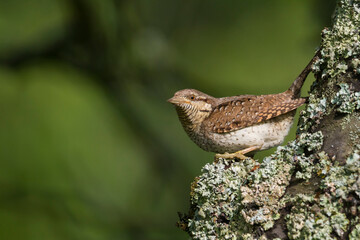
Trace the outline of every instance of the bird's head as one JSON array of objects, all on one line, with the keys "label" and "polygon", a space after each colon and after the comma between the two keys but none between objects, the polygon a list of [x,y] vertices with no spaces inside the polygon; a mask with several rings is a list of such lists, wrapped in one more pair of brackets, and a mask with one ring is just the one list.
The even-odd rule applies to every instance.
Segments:
[{"label": "bird's head", "polygon": [[211,111],[212,107],[213,97],[194,89],[186,89],[178,91],[177,91],[172,98],[168,99],[167,101],[173,104],[176,108],[180,108],[185,110],[188,109],[192,109],[196,111],[204,112],[208,112]]},{"label": "bird's head", "polygon": [[190,127],[187,125],[192,125],[192,127],[197,127],[206,117],[210,115],[215,98],[199,91],[194,89],[185,89],[176,92],[172,98],[168,99],[168,102],[172,103],[176,108],[179,118],[182,123],[184,127]]}]

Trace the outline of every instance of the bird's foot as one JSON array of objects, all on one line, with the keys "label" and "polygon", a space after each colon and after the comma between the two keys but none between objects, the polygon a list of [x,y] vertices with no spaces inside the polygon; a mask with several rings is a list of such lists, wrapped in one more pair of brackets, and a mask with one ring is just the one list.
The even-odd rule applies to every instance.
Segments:
[{"label": "bird's foot", "polygon": [[220,158],[227,159],[235,159],[235,158],[240,160],[244,160],[251,157],[246,156],[245,154],[253,151],[261,149],[261,146],[254,146],[247,148],[233,153],[229,153],[215,154],[215,162],[217,162]]},{"label": "bird's foot", "polygon": [[220,158],[227,159],[236,159],[234,158],[238,159],[243,160],[250,157],[245,156],[242,152],[243,151],[237,151],[239,152],[231,153],[215,154],[215,159],[217,162]]}]

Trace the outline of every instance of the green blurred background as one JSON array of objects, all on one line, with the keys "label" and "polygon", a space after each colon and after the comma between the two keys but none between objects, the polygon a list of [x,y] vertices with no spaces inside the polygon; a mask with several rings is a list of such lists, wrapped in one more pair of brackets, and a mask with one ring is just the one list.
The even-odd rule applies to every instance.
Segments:
[{"label": "green blurred background", "polygon": [[[329,25],[335,2],[327,0],[255,0],[220,1],[210,0],[129,0],[125,1],[103,0],[1,0],[0,5],[0,144],[0,239],[187,239],[187,235],[175,227],[177,211],[186,212],[189,206],[190,183],[205,163],[212,161],[213,154],[204,152],[189,140],[177,119],[175,111],[166,101],[175,91],[185,88],[195,88],[217,97],[244,94],[266,94],[284,91],[311,58],[320,40],[320,30]],[[271,153],[273,149],[254,156],[260,158]],[[288,139],[295,138],[293,132]]]}]

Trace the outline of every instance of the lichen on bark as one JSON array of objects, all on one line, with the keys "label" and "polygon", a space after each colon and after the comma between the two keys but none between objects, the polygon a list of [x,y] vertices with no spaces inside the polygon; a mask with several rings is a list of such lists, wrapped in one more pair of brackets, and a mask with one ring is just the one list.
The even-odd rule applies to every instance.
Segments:
[{"label": "lichen on bark", "polygon": [[359,155],[360,145],[360,82],[360,43],[359,39],[360,17],[360,0],[338,0],[332,27],[323,30],[321,42],[321,57],[314,65],[313,69],[316,79],[309,94],[309,101],[305,109],[301,112],[296,139],[277,149],[275,153],[261,161],[249,159],[242,161],[222,159],[205,165],[200,176],[193,182],[190,196],[191,206],[189,213],[181,215],[178,225],[194,239],[360,239],[360,159]]}]

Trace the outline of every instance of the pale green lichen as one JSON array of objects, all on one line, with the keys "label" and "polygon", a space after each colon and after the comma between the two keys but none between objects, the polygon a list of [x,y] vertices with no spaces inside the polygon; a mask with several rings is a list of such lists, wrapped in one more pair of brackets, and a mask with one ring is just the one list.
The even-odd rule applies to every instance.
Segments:
[{"label": "pale green lichen", "polygon": [[247,173],[256,166],[255,162],[251,160],[237,162],[229,160],[219,159],[217,163],[206,164],[202,170],[202,174],[197,179],[191,194],[191,204],[195,207],[193,216],[189,216],[187,224],[187,230],[194,239],[235,239],[249,228],[239,213],[241,208],[239,188],[246,179]]},{"label": "pale green lichen", "polygon": [[[286,217],[287,221],[287,227],[289,231],[289,239],[337,239],[332,236],[333,231],[339,237],[343,237],[349,226],[350,222],[344,212],[344,201],[346,201],[351,193],[355,193],[359,198],[360,190],[360,158],[357,152],[355,152],[347,159],[345,165],[340,166],[336,163],[331,166],[327,166],[328,170],[321,173],[325,176],[321,183],[321,187],[324,193],[316,197],[312,197],[298,201],[289,201],[295,204],[290,214]],[[354,229],[352,235],[356,236],[359,233]],[[352,224],[356,224],[360,221],[356,219]],[[338,199],[342,199],[342,201],[338,201]]]},{"label": "pale green lichen", "polygon": [[345,231],[346,231],[349,223],[349,221],[344,213],[336,212],[335,214],[331,216],[331,223],[330,221],[333,230],[335,231],[338,236],[343,236]]},{"label": "pale green lichen", "polygon": [[[302,156],[305,151],[310,151],[318,150],[322,145],[322,135],[320,131],[314,134],[303,133],[296,140],[291,142],[285,147],[279,147],[275,153],[269,157],[265,158],[257,171],[251,172],[246,185],[240,188],[242,199],[243,209],[241,213],[247,223],[252,225],[259,224],[266,230],[272,227],[275,221],[280,217],[279,210],[283,208],[286,204],[286,201],[280,201],[285,192],[297,163],[301,162],[301,159],[294,159],[294,155]],[[255,210],[253,206],[257,206]]]},{"label": "pale green lichen", "polygon": [[244,240],[267,240],[266,236],[264,235],[263,235],[259,237],[254,237],[252,234],[248,233],[243,235],[242,235],[241,239]]},{"label": "pale green lichen", "polygon": [[326,102],[326,98],[321,98],[317,97],[316,98],[314,94],[310,94],[309,98],[309,102],[305,110],[301,111],[300,116],[298,129],[298,133],[305,132],[309,130],[311,126],[321,119],[326,112],[327,103]]},{"label": "pale green lichen", "polygon": [[308,180],[315,176],[317,176],[322,177],[326,175],[330,165],[331,165],[331,161],[327,155],[324,151],[321,152],[316,154],[316,156],[312,155],[309,157],[298,157],[298,163],[299,169],[295,174],[295,178],[298,179]]},{"label": "pale green lichen", "polygon": [[360,224],[357,224],[354,228],[352,232],[350,233],[349,238],[351,240],[356,240],[360,239]]},{"label": "pale green lichen", "polygon": [[[322,32],[322,48],[321,52],[322,58],[319,62],[319,64],[325,63],[325,67],[322,68],[321,74],[322,78],[329,77],[333,77],[341,73],[345,73],[349,67],[346,60],[360,54],[359,37],[360,13],[358,10],[360,5],[360,0],[339,0],[334,16],[334,22],[331,29],[324,29]],[[320,68],[316,68],[316,69],[320,71]]]},{"label": "pale green lichen", "polygon": [[340,167],[339,164],[335,164],[330,168],[329,172],[326,177],[322,182],[322,188],[327,190],[333,197],[345,199],[347,198],[350,192],[354,192],[360,198],[360,161],[359,154],[356,152],[346,160],[346,164]]},{"label": "pale green lichen", "polygon": [[313,205],[316,201],[314,196],[306,196],[298,195],[291,200],[292,204],[294,205],[291,210],[291,213],[286,216],[286,225],[289,232],[288,233],[289,238],[298,240],[303,239],[334,239],[331,237],[332,229],[330,223],[330,219],[324,214],[320,211],[318,205]]},{"label": "pale green lichen", "polygon": [[[359,150],[360,150],[360,134],[359,136],[360,128],[360,122],[356,123],[354,123],[354,130],[352,130],[349,132],[349,136],[352,143],[354,147],[354,149]],[[360,118],[360,114],[355,112],[356,113],[353,113],[355,117]]]},{"label": "pale green lichen", "polygon": [[315,133],[304,133],[300,134],[297,141],[296,142],[297,146],[294,146],[295,149],[297,149],[297,153],[303,153],[304,150],[306,150],[310,152],[315,151],[320,149],[323,143],[323,136],[321,132],[322,131],[319,131]]},{"label": "pale green lichen", "polygon": [[340,90],[336,93],[335,97],[331,100],[331,103],[337,105],[337,111],[343,113],[351,113],[356,110],[360,109],[360,92],[355,92],[351,91],[349,85],[345,83],[340,83],[339,86],[340,86]]},{"label": "pale green lichen", "polygon": [[360,59],[356,58],[353,58],[351,61],[350,66],[354,69],[358,69],[360,65]]},{"label": "pale green lichen", "polygon": [[[299,170],[295,174],[296,179],[301,179],[308,180],[314,175],[318,174],[319,170],[320,170],[325,166],[323,165],[328,165],[328,160],[327,155],[323,152],[319,153],[317,157],[313,154],[305,155],[304,151],[299,151],[295,154],[297,154],[297,165]],[[323,136],[320,131],[312,134],[306,133],[300,134],[298,138],[298,145],[304,148],[299,148],[307,151],[308,152],[314,152],[320,150],[323,142]],[[317,161],[320,153],[320,157],[321,156],[319,161]]]}]

